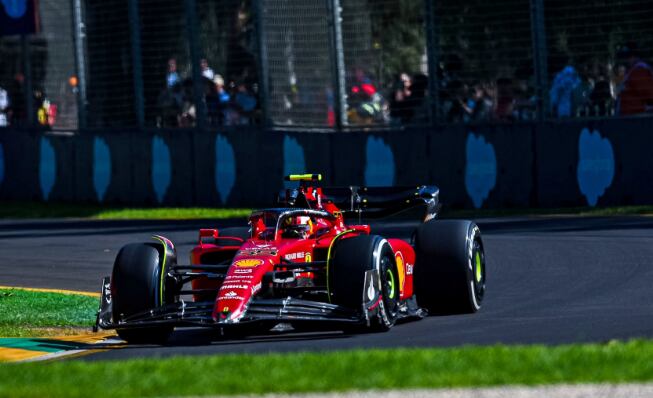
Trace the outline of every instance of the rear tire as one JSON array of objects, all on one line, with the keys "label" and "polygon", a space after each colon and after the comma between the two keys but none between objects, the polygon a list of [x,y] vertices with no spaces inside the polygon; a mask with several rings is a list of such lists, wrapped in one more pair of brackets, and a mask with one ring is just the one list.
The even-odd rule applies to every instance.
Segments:
[{"label": "rear tire", "polygon": [[[174,301],[174,295],[167,292],[165,280],[161,283],[162,274],[168,271],[163,269],[163,246],[158,244],[136,243],[124,246],[118,254],[114,264],[112,278],[113,322]],[[169,326],[122,329],[117,329],[117,333],[121,338],[129,343],[153,343],[160,344],[165,342],[173,331],[173,327]]]},{"label": "rear tire", "polygon": [[[366,271],[377,270],[380,281],[382,300],[379,305],[380,309],[379,313],[370,320],[370,329],[376,331],[387,331],[393,326],[398,316],[399,289],[397,272],[392,249],[387,241],[379,236],[360,235],[355,237],[342,239],[334,244],[332,256],[329,262],[329,289],[333,303],[358,311],[368,311],[364,308],[365,302],[365,281]],[[354,328],[348,328],[349,331],[358,329]]]},{"label": "rear tire", "polygon": [[483,244],[479,228],[475,223],[465,220],[432,220],[420,226],[416,232],[415,239],[416,262],[414,273],[414,283],[418,304],[434,314],[474,313],[480,309],[485,293],[486,271]]}]

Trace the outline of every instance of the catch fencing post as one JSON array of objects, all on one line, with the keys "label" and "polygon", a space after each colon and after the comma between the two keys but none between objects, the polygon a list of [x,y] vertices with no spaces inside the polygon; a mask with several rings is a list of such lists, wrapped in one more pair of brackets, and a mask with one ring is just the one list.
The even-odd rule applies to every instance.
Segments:
[{"label": "catch fencing post", "polygon": [[265,9],[263,4],[265,0],[255,0],[253,4],[255,23],[256,34],[258,42],[258,47],[259,55],[258,59],[259,79],[259,98],[261,102],[262,124],[264,128],[268,128],[272,124],[268,113],[269,109],[268,87],[269,83],[268,56],[264,21],[264,13]]},{"label": "catch fencing post", "polygon": [[425,23],[427,50],[428,82],[429,99],[430,103],[429,109],[431,125],[434,125],[439,119],[439,93],[438,68],[438,38],[436,30],[436,20],[434,0],[424,0]]},{"label": "catch fencing post", "polygon": [[339,130],[347,124],[347,100],[345,74],[344,53],[342,35],[342,9],[340,4],[340,0],[327,0],[331,13],[331,44],[330,49],[333,68],[334,109],[335,113],[335,127]]},{"label": "catch fencing post", "polygon": [[86,81],[85,46],[85,25],[81,0],[73,0],[73,36],[75,48],[75,58],[77,81],[78,129],[84,129],[87,125],[87,121],[86,108],[87,104]]},{"label": "catch fencing post", "polygon": [[531,14],[532,47],[533,51],[536,91],[537,121],[543,121],[546,116],[546,108],[548,105],[548,81],[547,60],[546,31],[544,17],[544,9],[543,0],[530,0]]},{"label": "catch fencing post", "polygon": [[25,33],[20,38],[24,79],[25,85],[25,100],[26,118],[25,122],[28,127],[32,127],[34,124],[35,116],[33,82],[30,51],[30,47],[28,37]]},{"label": "catch fencing post", "polygon": [[145,123],[144,108],[143,74],[141,52],[141,30],[139,14],[138,0],[129,0],[128,5],[128,15],[130,27],[131,50],[133,71],[132,72],[134,92],[134,107],[138,127],[143,128]]},{"label": "catch fencing post", "polygon": [[196,113],[196,127],[203,128],[206,126],[206,108],[204,102],[204,92],[203,77],[200,64],[201,54],[199,31],[198,32],[199,21],[197,15],[197,5],[195,0],[185,0],[184,5],[187,23],[187,30],[192,69],[193,91],[193,97]]}]

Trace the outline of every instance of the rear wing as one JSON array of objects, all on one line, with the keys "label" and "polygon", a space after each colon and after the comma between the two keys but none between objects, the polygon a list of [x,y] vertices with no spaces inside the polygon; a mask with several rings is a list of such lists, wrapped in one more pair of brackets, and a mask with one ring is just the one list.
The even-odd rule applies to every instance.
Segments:
[{"label": "rear wing", "polygon": [[[356,216],[362,218],[381,218],[412,210],[421,212],[420,216],[426,221],[435,218],[440,211],[439,194],[439,189],[434,186],[421,185],[409,187],[405,186],[387,187],[361,187],[357,186],[341,187],[328,187],[320,188],[319,194],[322,202],[329,201],[339,208],[345,216]],[[308,200],[302,187],[298,189],[288,189],[280,192],[277,202],[288,207],[311,208],[315,205],[315,200]]]},{"label": "rear wing", "polygon": [[387,187],[359,187],[355,186],[345,187],[327,187],[323,188],[324,195],[343,211],[344,215],[354,215],[367,218],[378,218],[390,216],[410,210],[421,210],[424,222],[435,218],[439,212],[441,206],[439,200],[439,189],[435,186],[422,185],[409,187],[405,186]]}]

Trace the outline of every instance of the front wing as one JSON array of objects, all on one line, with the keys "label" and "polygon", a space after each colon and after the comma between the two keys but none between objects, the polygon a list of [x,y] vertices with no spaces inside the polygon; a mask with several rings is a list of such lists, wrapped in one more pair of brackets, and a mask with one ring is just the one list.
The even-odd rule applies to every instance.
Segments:
[{"label": "front wing", "polygon": [[[215,327],[219,328],[232,327],[243,324],[264,324],[293,323],[318,324],[333,323],[359,325],[369,325],[381,309],[382,298],[380,294],[380,286],[372,286],[379,280],[373,275],[367,275],[364,292],[376,291],[374,295],[366,296],[360,310],[354,310],[350,308],[334,304],[291,297],[281,298],[252,298],[243,316],[236,321],[225,318],[214,319],[212,315],[215,303],[211,301],[199,302],[180,300],[176,302],[115,320],[113,316],[109,277],[103,278],[102,291],[95,329],[118,329],[148,327],[167,325],[178,326]],[[402,303],[399,310],[399,319],[414,318],[421,318],[426,315],[425,311],[418,307],[414,296]],[[377,271],[367,271],[372,273]]]}]

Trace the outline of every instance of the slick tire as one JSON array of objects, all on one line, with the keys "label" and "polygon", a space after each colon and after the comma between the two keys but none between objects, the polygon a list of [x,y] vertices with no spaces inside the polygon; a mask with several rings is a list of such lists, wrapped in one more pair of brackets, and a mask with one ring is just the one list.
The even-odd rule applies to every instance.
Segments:
[{"label": "slick tire", "polygon": [[[379,236],[360,235],[355,237],[342,239],[334,244],[332,256],[329,261],[329,291],[332,296],[332,303],[358,311],[367,311],[364,307],[364,289],[366,271],[377,269],[380,280],[382,300],[378,314],[370,319],[370,326],[368,331],[387,331],[393,326],[398,316],[399,291],[398,276],[392,249],[387,241]],[[361,329],[354,327],[348,327],[346,331],[357,331]]]},{"label": "slick tire", "polygon": [[[124,246],[118,254],[113,267],[112,282],[113,318],[115,322],[135,314],[157,307],[174,300],[174,296],[165,292],[166,284],[161,282],[162,275],[163,249],[162,245],[146,243],[135,243]],[[164,344],[174,329],[170,326],[158,326],[154,327],[117,329],[117,334],[128,343],[151,344]]]},{"label": "slick tire", "polygon": [[415,236],[416,263],[414,269],[414,285],[418,304],[433,314],[450,314],[473,313],[480,309],[485,293],[486,276],[485,255],[479,227],[474,223],[466,220],[432,220],[418,227]]}]

